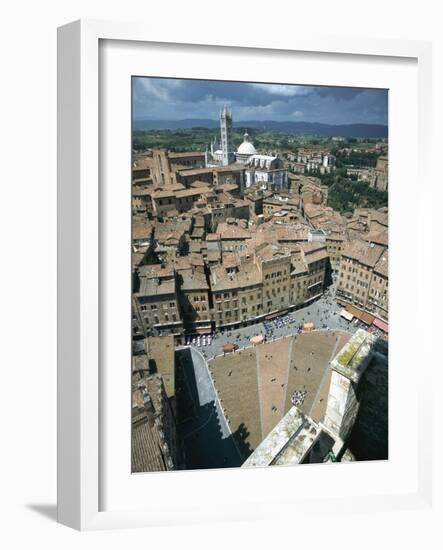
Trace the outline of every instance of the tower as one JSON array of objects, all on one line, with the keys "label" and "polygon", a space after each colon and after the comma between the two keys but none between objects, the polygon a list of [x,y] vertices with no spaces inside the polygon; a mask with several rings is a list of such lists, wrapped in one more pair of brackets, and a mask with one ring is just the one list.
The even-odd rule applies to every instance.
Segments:
[{"label": "tower", "polygon": [[232,144],[232,113],[228,110],[226,104],[223,110],[220,114],[220,126],[221,138],[222,160],[222,165],[225,166],[229,164],[233,161]]}]

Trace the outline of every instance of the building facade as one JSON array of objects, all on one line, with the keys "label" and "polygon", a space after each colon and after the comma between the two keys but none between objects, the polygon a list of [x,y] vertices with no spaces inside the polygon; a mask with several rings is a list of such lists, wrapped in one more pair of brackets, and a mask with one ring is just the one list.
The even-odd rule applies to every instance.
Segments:
[{"label": "building facade", "polygon": [[339,302],[351,304],[364,311],[372,313],[386,321],[388,320],[388,251],[384,246],[361,240],[354,240],[345,247],[342,253],[337,283],[337,298]]}]

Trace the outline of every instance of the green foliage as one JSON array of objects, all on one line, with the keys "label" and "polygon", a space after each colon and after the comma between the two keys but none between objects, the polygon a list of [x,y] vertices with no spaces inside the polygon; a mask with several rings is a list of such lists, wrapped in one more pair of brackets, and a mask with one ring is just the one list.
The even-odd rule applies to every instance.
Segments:
[{"label": "green foliage", "polygon": [[336,165],[338,168],[342,167],[346,165],[351,165],[358,168],[363,167],[375,167],[379,154],[375,152],[353,151],[348,154],[341,152],[336,154]]},{"label": "green foliage", "polygon": [[375,189],[371,187],[365,182],[353,181],[349,179],[338,178],[330,187],[328,197],[328,205],[343,214],[353,212],[355,208],[359,207],[378,208],[388,206],[388,192]]},{"label": "green foliage", "polygon": [[[155,148],[163,148],[178,152],[182,151],[205,150],[207,146],[214,137],[219,138],[219,128],[194,127],[187,129],[179,129],[133,130],[133,149],[140,152]],[[246,128],[257,149],[277,149],[295,152],[301,147],[329,148],[334,155],[338,153],[337,144],[329,138],[323,138],[316,136],[300,135],[260,128]],[[235,149],[242,143],[245,129],[236,127],[233,131],[233,145]],[[359,153],[355,153],[356,157],[344,157],[338,161],[341,165],[350,164],[357,162]],[[349,146],[356,147],[365,147],[365,141],[352,144],[348,140],[340,144],[339,148]],[[365,164],[369,166],[374,164]]]},{"label": "green foliage", "polygon": [[323,185],[327,185],[329,187],[341,180],[347,178],[346,173],[347,172],[346,168],[339,168],[334,171],[329,173],[321,174],[320,172],[316,174],[316,177],[320,179]]},{"label": "green foliage", "polygon": [[216,134],[216,130],[204,128],[190,128],[192,129],[168,130],[164,129],[151,131],[137,130],[133,132],[133,149],[137,151],[143,151],[154,148],[162,148],[177,152],[184,151],[190,151],[205,150],[207,145]]}]

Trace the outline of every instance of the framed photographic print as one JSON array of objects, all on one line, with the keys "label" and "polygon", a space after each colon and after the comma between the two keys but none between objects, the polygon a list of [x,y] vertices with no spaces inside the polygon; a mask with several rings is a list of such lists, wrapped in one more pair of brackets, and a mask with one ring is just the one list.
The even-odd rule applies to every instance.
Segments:
[{"label": "framed photographic print", "polygon": [[[166,39],[157,31],[135,25],[82,21],[59,28],[59,444],[59,521],[80,529],[90,529],[283,516],[294,510],[325,510],[339,501],[341,509],[427,505],[432,481],[425,463],[430,442],[423,419],[424,386],[429,375],[419,344],[402,345],[412,319],[424,318],[419,296],[424,274],[408,253],[430,221],[421,219],[420,197],[413,192],[418,180],[425,189],[429,138],[428,84],[430,76],[430,49],[426,43],[300,36],[290,40],[273,34],[256,42],[215,36],[191,45],[183,30]],[[426,262],[430,250],[421,248],[421,260]],[[419,381],[414,374],[419,361],[422,371]]]}]

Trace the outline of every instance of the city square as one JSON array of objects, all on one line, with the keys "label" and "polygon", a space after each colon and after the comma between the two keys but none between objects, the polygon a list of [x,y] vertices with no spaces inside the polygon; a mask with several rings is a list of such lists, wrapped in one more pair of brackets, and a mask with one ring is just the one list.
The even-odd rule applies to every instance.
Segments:
[{"label": "city square", "polygon": [[[387,125],[316,125],[315,130],[296,130],[298,122],[235,122],[234,112],[225,101],[218,112],[218,122],[188,119],[174,122],[133,119],[132,213],[132,313],[133,471],[247,467],[338,461],[387,459],[388,338],[389,334],[388,299],[388,156]],[[163,79],[135,80],[136,108],[145,109],[139,98],[153,87],[163,91],[151,99],[162,109],[162,100],[182,88],[194,94],[217,94],[217,83],[174,81]],[[296,87],[263,87],[259,93],[270,96],[305,97],[358,98],[363,92]],[[254,100],[258,89],[256,84],[232,83],[227,88]],[[385,108],[385,91],[364,92],[378,106]]]}]

